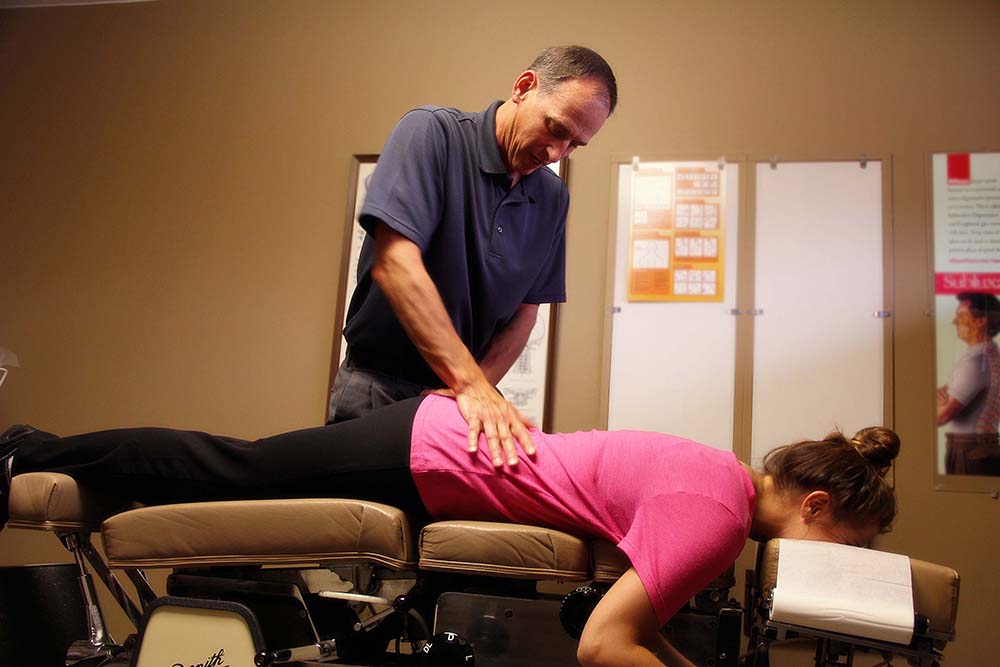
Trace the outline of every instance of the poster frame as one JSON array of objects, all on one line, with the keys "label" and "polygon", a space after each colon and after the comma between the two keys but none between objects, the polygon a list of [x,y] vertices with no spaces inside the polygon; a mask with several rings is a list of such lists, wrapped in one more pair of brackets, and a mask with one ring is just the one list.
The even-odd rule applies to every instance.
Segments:
[{"label": "poster frame", "polygon": [[937,220],[935,208],[935,181],[934,162],[936,156],[1000,154],[1000,150],[935,150],[927,153],[924,160],[925,168],[927,231],[927,260],[926,313],[931,322],[932,354],[932,381],[930,391],[932,409],[929,413],[927,421],[933,445],[930,452],[934,491],[946,492],[987,493],[996,498],[1000,497],[1000,476],[945,474],[938,467],[944,444],[941,427],[936,425],[936,394],[940,380],[937,369],[940,351],[939,346],[942,342],[938,336],[938,317],[951,317],[951,313],[944,311],[938,314],[936,285],[937,261],[936,240],[944,221]]}]

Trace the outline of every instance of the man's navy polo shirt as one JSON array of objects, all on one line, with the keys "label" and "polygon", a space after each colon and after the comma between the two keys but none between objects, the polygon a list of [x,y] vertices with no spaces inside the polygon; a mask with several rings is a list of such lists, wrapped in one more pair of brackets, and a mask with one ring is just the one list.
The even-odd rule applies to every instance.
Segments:
[{"label": "man's navy polo shirt", "polygon": [[494,335],[509,321],[522,303],[565,302],[565,225],[569,199],[564,182],[546,167],[520,179],[513,190],[497,144],[494,124],[499,100],[482,112],[470,113],[439,107],[421,107],[408,112],[392,131],[371,178],[358,222],[369,232],[363,245],[358,268],[358,284],[351,301],[345,331],[352,362],[362,368],[376,370],[428,386],[443,386],[416,349],[392,311],[385,296],[371,278],[375,243],[370,235],[378,219],[419,246],[426,267],[441,296],[456,331],[477,361],[483,357]]}]

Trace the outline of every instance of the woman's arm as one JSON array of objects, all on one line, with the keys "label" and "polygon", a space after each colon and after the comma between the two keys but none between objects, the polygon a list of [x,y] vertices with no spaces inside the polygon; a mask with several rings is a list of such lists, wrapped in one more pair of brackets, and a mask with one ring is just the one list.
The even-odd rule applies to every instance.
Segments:
[{"label": "woman's arm", "polygon": [[936,423],[938,427],[946,424],[959,414],[966,406],[956,399],[945,394],[943,401],[939,390],[938,400],[937,415]]},{"label": "woman's arm", "polygon": [[693,663],[681,654],[665,637],[662,633],[657,633],[656,639],[657,643],[657,647],[651,647],[665,664],[671,667],[696,667]]},{"label": "woman's arm", "polygon": [[596,607],[586,624],[579,645],[577,657],[582,667],[642,667],[646,666],[693,667],[691,663],[672,647],[661,634],[655,612],[639,577],[634,568],[630,568],[611,588]]}]

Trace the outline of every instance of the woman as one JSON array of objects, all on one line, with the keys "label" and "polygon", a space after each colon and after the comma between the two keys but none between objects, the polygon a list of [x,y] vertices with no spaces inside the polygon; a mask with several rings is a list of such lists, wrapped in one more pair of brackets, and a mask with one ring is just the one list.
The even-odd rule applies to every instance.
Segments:
[{"label": "woman", "polygon": [[0,445],[4,522],[10,475],[34,471],[60,471],[92,485],[113,485],[115,492],[148,504],[260,497],[352,497],[389,503],[406,509],[417,520],[456,518],[499,520],[550,526],[580,535],[611,540],[625,552],[633,566],[603,597],[585,627],[578,654],[581,664],[588,666],[689,664],[657,631],[686,601],[737,558],[748,536],[758,540],[785,537],[864,545],[889,527],[895,515],[895,496],[883,477],[899,449],[898,436],[884,428],[863,429],[851,440],[834,433],[824,441],[798,443],[774,450],[766,457],[762,474],[749,470],[731,454],[673,436],[634,431],[533,434],[538,453],[497,472],[484,448],[474,454],[464,450],[468,427],[452,399],[435,395],[396,403],[357,420],[275,436],[252,443],[200,433],[162,429],[127,429],[60,438],[38,431],[17,434]]},{"label": "woman", "polygon": [[945,439],[945,474],[980,475],[1000,475],[1000,437],[997,432],[1000,421],[1000,349],[994,339],[1000,332],[1000,300],[993,294],[974,292],[963,292],[956,295],[958,303],[953,321],[958,338],[968,346],[953,367],[949,383],[937,389],[937,426],[946,426]]}]

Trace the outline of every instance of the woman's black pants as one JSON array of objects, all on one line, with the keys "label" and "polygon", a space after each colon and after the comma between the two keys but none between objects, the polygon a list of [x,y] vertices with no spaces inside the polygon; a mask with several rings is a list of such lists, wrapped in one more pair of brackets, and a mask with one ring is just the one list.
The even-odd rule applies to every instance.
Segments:
[{"label": "woman's black pants", "polygon": [[411,425],[421,398],[413,398],[391,405],[354,420],[272,436],[252,442],[198,432],[156,428],[118,429],[61,438],[41,431],[25,436],[14,455],[13,474],[40,471],[60,472],[114,495],[148,504],[159,504],[222,500],[274,498],[349,498],[386,503],[407,511],[418,525],[428,520],[409,469]]}]

